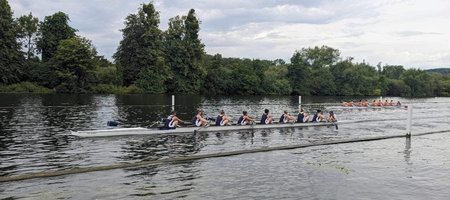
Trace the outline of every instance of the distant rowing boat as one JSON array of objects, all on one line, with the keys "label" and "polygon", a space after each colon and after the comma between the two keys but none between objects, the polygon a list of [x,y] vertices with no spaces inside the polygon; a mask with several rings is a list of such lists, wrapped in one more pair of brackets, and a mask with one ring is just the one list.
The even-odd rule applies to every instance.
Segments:
[{"label": "distant rowing boat", "polygon": [[332,107],[327,107],[328,110],[344,110],[361,109],[407,109],[407,107],[405,106],[351,106],[353,107],[347,106],[330,106]]},{"label": "distant rowing boat", "polygon": [[71,131],[71,135],[82,137],[106,137],[117,136],[140,135],[147,135],[170,134],[190,133],[199,132],[204,132],[227,131],[248,130],[263,129],[286,128],[304,127],[323,126],[333,126],[337,123],[317,122],[312,122],[310,123],[290,123],[268,124],[242,125],[220,126],[196,127],[193,126],[189,127],[181,127],[174,129],[147,128],[140,127],[134,128],[119,128],[99,130],[75,131]]}]

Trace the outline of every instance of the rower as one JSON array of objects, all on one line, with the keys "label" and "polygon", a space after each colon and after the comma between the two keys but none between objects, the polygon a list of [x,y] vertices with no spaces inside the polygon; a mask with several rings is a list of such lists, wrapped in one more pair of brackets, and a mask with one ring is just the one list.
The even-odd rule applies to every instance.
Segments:
[{"label": "rower", "polygon": [[215,125],[218,126],[232,125],[230,123],[230,119],[227,115],[226,117],[224,110],[223,112],[223,109],[217,117],[215,123],[216,121]]},{"label": "rower", "polygon": [[198,127],[202,127],[207,125],[209,123],[208,120],[207,120],[203,117],[204,115],[203,111],[199,110],[198,109],[196,116],[195,115],[192,121],[192,125],[193,124]]},{"label": "rower", "polygon": [[263,124],[272,124],[273,120],[272,116],[270,115],[269,114],[269,110],[267,109],[265,109],[263,115],[262,115],[260,123]]},{"label": "rower", "polygon": [[379,99],[377,103],[377,107],[378,105],[379,107],[383,106],[381,99]]},{"label": "rower", "polygon": [[303,108],[301,108],[299,114],[298,113],[297,123],[304,123],[309,121],[309,115],[308,117],[307,113],[305,113]]},{"label": "rower", "polygon": [[279,122],[282,123],[295,122],[295,117],[294,117],[290,115],[289,114],[286,109],[285,111],[284,109],[284,111],[280,118]]},{"label": "rower", "polygon": [[240,125],[245,125],[250,124],[253,120],[250,116],[249,118],[247,111],[243,111],[243,115],[239,118],[237,123]]},{"label": "rower", "polygon": [[336,116],[332,110],[331,112],[330,110],[329,115],[326,120],[328,121],[326,122],[337,122],[337,120]]},{"label": "rower", "polygon": [[176,116],[176,111],[172,111],[170,115],[165,119],[163,120],[164,124],[164,127],[167,128],[175,128],[180,126],[177,124],[179,124],[181,120]]},{"label": "rower", "polygon": [[351,99],[349,103],[348,102],[348,107],[353,107],[353,101]]},{"label": "rower", "polygon": [[372,107],[376,106],[376,100],[373,100],[370,104],[371,108]]},{"label": "rower", "polygon": [[394,106],[395,104],[393,100],[392,99],[389,103],[390,106]]},{"label": "rower", "polygon": [[342,101],[342,107],[346,107],[347,106],[347,102],[346,101]]},{"label": "rower", "polygon": [[325,118],[323,115],[321,110],[317,110],[316,114],[313,116],[312,122],[320,122],[324,120]]},{"label": "rower", "polygon": [[389,104],[388,100],[385,100],[384,105],[385,106],[389,106]]},{"label": "rower", "polygon": [[365,107],[368,107],[369,105],[369,103],[367,99],[363,101],[363,105],[361,106]]}]

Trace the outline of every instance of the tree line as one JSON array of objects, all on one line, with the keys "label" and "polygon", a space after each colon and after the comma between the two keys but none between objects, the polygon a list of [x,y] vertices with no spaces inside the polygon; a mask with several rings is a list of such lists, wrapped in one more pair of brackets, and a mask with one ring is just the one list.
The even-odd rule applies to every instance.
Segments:
[{"label": "tree line", "polygon": [[160,30],[159,14],[152,3],[142,4],[135,13],[126,16],[122,33],[123,37],[113,57],[113,63],[98,54],[91,41],[77,34],[78,30],[69,25],[70,17],[61,11],[45,17],[42,21],[30,14],[15,18],[7,0],[0,0],[0,58],[0,92],[47,92],[70,93],[155,93],[223,95],[258,95],[262,94],[285,95],[378,95],[401,96],[450,96],[450,76],[437,73],[431,73],[418,69],[407,69],[399,65],[380,65],[372,66],[366,63],[354,62],[352,58],[342,58],[339,50],[326,46],[302,48],[294,52],[289,63],[281,59],[269,60],[238,58],[224,58],[220,54],[210,55],[205,52],[204,45],[199,37],[200,21],[193,8],[186,15],[173,17],[169,20],[167,30]]}]

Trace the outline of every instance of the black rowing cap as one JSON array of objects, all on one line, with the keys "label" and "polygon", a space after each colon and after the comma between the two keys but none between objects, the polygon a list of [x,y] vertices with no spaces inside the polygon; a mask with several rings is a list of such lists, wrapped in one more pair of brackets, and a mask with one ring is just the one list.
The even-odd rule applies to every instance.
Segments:
[{"label": "black rowing cap", "polygon": [[116,121],[108,121],[107,124],[107,126],[118,126],[119,123]]}]

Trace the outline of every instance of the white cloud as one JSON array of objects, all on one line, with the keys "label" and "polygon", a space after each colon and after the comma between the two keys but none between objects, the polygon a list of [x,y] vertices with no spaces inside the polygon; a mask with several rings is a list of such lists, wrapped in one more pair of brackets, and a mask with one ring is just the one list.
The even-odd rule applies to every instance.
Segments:
[{"label": "white cloud", "polygon": [[[162,29],[166,29],[168,19],[177,15],[185,15],[193,7],[202,22],[200,36],[206,47],[206,51],[211,54],[219,53],[224,56],[269,59],[283,58],[288,61],[296,49],[325,45],[339,49],[344,57],[351,56],[360,62],[364,60],[374,65],[379,62],[424,68],[441,67],[450,67],[450,29],[448,25],[450,21],[450,2],[442,0],[390,0],[368,1],[348,0],[336,1],[332,0],[304,1],[292,0],[256,0],[252,1],[230,0],[225,1],[193,0],[155,0],[155,7],[160,12]],[[58,11],[62,11],[70,15],[72,26],[79,30],[79,34],[91,39],[100,53],[110,57],[115,51],[121,39],[124,18],[131,13],[135,13],[142,1],[102,0],[57,1],[53,0],[12,0],[10,2],[16,17],[31,12],[41,19]]]}]

